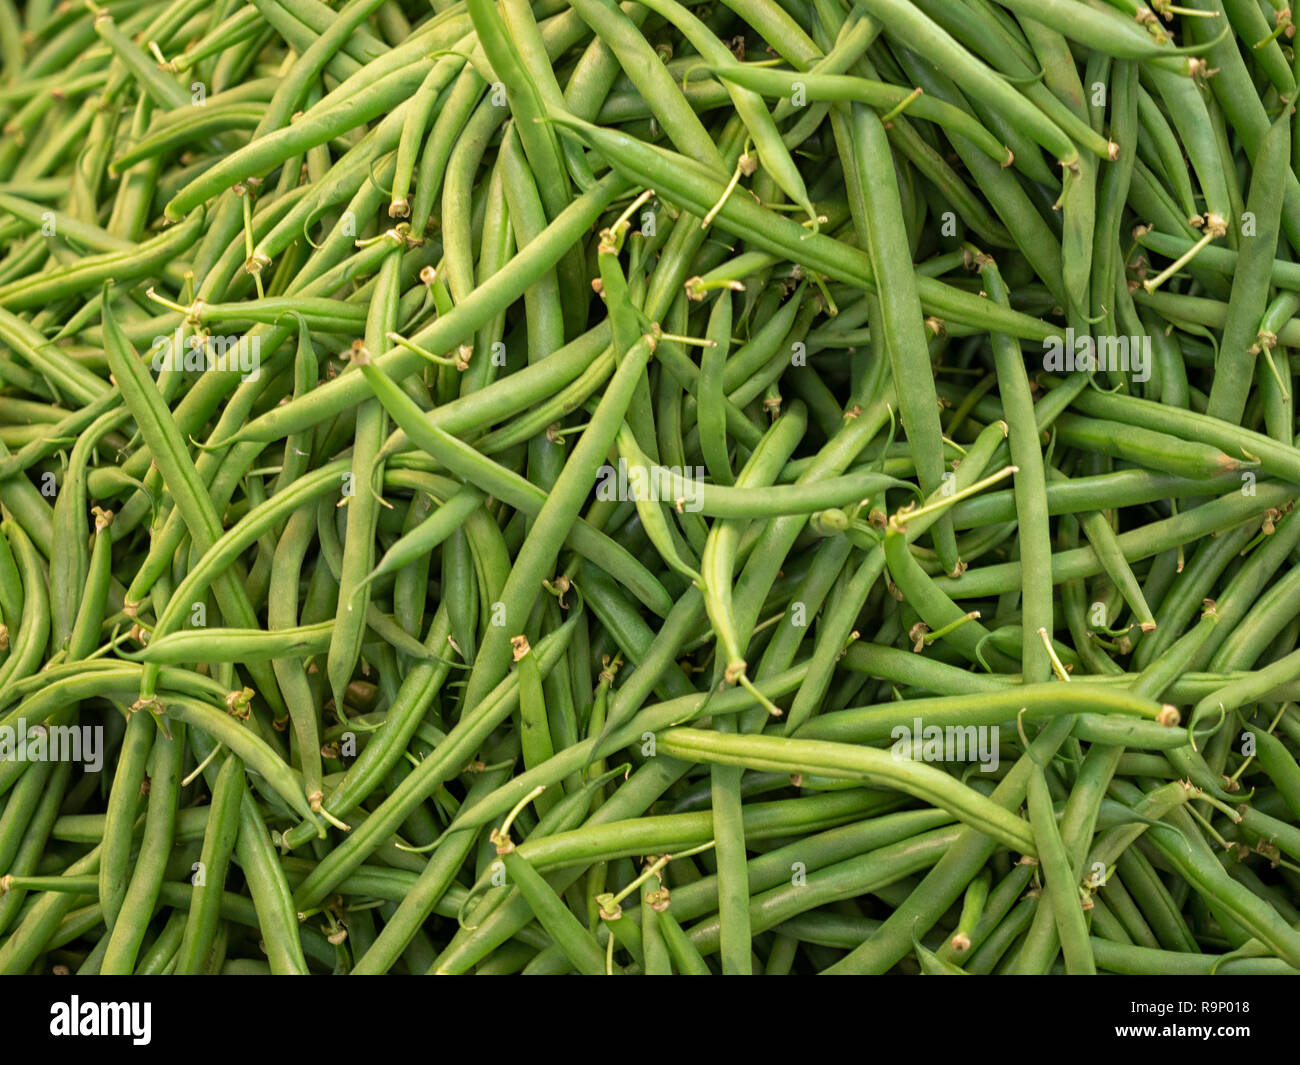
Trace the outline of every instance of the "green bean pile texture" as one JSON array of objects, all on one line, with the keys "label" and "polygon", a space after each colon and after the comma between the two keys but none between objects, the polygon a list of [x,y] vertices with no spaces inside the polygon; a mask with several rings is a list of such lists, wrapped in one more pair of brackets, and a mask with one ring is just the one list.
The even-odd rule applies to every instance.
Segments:
[{"label": "green bean pile texture", "polygon": [[500,0],[0,0],[0,974],[1295,974],[1300,964],[1300,455],[1293,398],[1300,343],[1300,51],[1280,0]]}]

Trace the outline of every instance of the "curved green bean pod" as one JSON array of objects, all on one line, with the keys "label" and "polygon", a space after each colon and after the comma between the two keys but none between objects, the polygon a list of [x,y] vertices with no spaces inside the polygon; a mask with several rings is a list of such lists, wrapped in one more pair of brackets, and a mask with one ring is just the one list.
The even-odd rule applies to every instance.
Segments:
[{"label": "curved green bean pod", "polygon": [[1035,854],[1033,838],[1025,823],[940,771],[925,764],[896,759],[885,752],[870,748],[810,740],[795,740],[761,736],[726,736],[695,729],[667,728],[659,734],[659,748],[674,757],[761,769],[801,771],[845,779],[860,779],[883,784],[932,802],[1025,854]]}]

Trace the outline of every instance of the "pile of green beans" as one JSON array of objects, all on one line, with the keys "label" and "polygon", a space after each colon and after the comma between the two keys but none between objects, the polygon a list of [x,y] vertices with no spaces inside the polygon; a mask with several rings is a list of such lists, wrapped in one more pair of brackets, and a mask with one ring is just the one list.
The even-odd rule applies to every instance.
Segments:
[{"label": "pile of green beans", "polygon": [[1300,50],[1282,0],[495,0],[0,0],[0,973],[209,974],[1300,973],[1300,454],[1294,399],[1300,341]]}]

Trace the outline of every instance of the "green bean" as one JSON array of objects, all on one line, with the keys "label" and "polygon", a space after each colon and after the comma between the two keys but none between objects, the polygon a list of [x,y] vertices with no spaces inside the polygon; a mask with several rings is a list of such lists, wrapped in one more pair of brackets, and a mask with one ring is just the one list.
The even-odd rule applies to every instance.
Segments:
[{"label": "green bean", "polygon": [[[426,712],[450,673],[450,663],[436,654],[445,647],[450,632],[447,611],[439,610],[424,643],[431,653],[429,661],[423,662],[407,674],[389,710],[384,730],[378,739],[368,744],[325,800],[324,807],[333,818],[348,817],[378,785],[401,757]],[[295,847],[311,839],[313,832],[310,824],[304,823],[283,834],[286,846]]]},{"label": "green bean", "polygon": [[109,531],[113,512],[94,507],[95,529],[88,569],[88,578],[74,619],[67,646],[68,658],[73,661],[86,658],[98,646],[112,579],[111,564],[112,539]]},{"label": "green bean", "polygon": [[940,959],[948,962],[973,961],[989,937],[998,929],[1029,882],[1035,868],[1019,862],[993,889],[984,886],[984,876],[977,877],[967,890],[967,897],[974,896],[977,900],[981,892],[987,892],[978,920],[970,931],[963,947],[960,937],[965,923],[965,904],[958,931],[938,952]]},{"label": "green bean", "polygon": [[999,142],[982,126],[963,111],[944,102],[923,97],[911,101],[911,93],[904,88],[864,78],[809,72],[790,73],[756,66],[742,65],[711,68],[711,74],[726,81],[731,81],[771,97],[790,97],[799,85],[805,98],[813,100],[858,102],[880,110],[889,111],[908,100],[908,116],[923,118],[961,133],[974,142],[994,161],[1005,164],[1010,156],[1010,150]]},{"label": "green bean", "polygon": [[[886,970],[907,952],[917,917],[931,926],[961,893],[987,861],[995,844],[987,837],[968,827],[902,907],[897,908],[875,936],[832,968],[836,971]],[[1035,756],[1048,757],[1065,741],[1071,720],[1067,717],[1050,722],[993,793],[994,801],[1000,801],[1005,809],[1019,804],[1024,795]]]},{"label": "green bean", "polygon": [[1211,661],[1214,666],[1229,662],[1246,669],[1252,667],[1282,626],[1295,615],[1295,578],[1290,572],[1264,592],[1250,608],[1249,612],[1222,642]]},{"label": "green bean", "polygon": [[40,763],[22,775],[0,817],[0,865],[8,870],[19,850],[31,816],[42,792],[48,782],[53,766],[49,763]]},{"label": "green bean", "polygon": [[[61,921],[76,908],[76,903],[85,897],[70,893],[51,893],[43,894],[26,913],[21,923],[0,949],[0,973],[15,974],[26,972],[44,949],[47,943],[57,930]],[[96,873],[100,851],[96,848],[69,866],[64,875],[68,877],[76,877]]]},{"label": "green bean", "polygon": [[[1170,258],[1176,258],[1185,254],[1195,242],[1183,236],[1154,231],[1143,227],[1139,227],[1134,233],[1134,239],[1142,246]],[[1240,253],[1234,250],[1211,245],[1203,248],[1198,252],[1195,260],[1198,265],[1206,266],[1226,275],[1232,275],[1235,271]],[[1276,259],[1271,263],[1270,275],[1271,283],[1279,287],[1293,290],[1300,285],[1300,267],[1290,262]]]},{"label": "green bean", "polygon": [[[476,924],[472,930],[462,930],[438,959],[432,973],[463,971],[463,966],[473,964],[484,950],[488,950],[517,933],[532,919],[530,909],[516,893],[489,913],[480,925],[477,918],[489,907],[487,902],[470,917]],[[684,770],[674,759],[660,759],[642,769],[633,780],[621,787],[591,818],[593,824],[603,824],[616,820],[621,816],[642,812],[664,789],[681,775]],[[563,891],[583,876],[580,871],[556,877],[556,887]],[[575,795],[566,798],[566,803],[580,796]]]},{"label": "green bean", "polygon": [[[21,782],[22,790],[15,788],[2,819],[5,866],[14,875],[23,875],[36,869],[47,846],[60,804],[66,795],[72,765],[65,762],[43,773],[39,768],[25,774]],[[25,899],[22,891],[13,891],[0,900],[0,931],[6,931],[18,917]]]},{"label": "green bean", "polygon": [[[363,581],[373,567],[374,537],[381,502],[373,487],[376,481],[382,481],[383,467],[377,456],[387,434],[387,417],[379,400],[372,400],[358,410],[352,458],[351,494],[347,495],[347,529],[336,613],[327,655],[327,678],[337,707],[343,706],[343,692],[360,656],[366,610],[370,603],[371,588]],[[390,343],[389,336],[397,324],[401,242],[394,244],[380,269],[376,294],[371,303],[365,326],[365,339],[356,357],[380,356]]]},{"label": "green bean", "polygon": [[931,631],[945,631],[947,641],[973,662],[979,662],[982,656],[992,669],[1009,672],[1015,665],[1007,655],[995,650],[982,651],[981,646],[990,634],[982,624],[959,609],[953,601],[942,592],[921,568],[909,549],[907,534],[895,524],[884,536],[884,556],[893,582],[902,593],[904,598],[917,612]]},{"label": "green bean", "polygon": [[143,844],[137,858],[104,954],[100,972],[106,975],[129,975],[133,970],[156,903],[173,837],[185,743],[185,728],[177,722],[170,737],[160,728],[156,732],[149,760],[149,795]]},{"label": "green bean", "polygon": [[1078,152],[1061,131],[983,64],[964,49],[940,27],[920,12],[892,0],[864,0],[863,7],[886,26],[886,32],[917,51],[962,82],[966,90],[983,96],[1014,120],[1040,145],[1054,155],[1064,167],[1076,164]]},{"label": "green bean", "polygon": [[[1017,521],[1021,530],[1022,598],[1025,628],[1031,633],[1043,629],[1050,633],[1054,628],[1050,583],[1041,580],[1041,573],[1050,573],[1051,555],[1046,516],[1049,505],[1040,447],[1027,431],[1034,424],[1029,386],[1017,346],[1006,337],[994,335],[993,344],[999,379],[1005,383],[1003,388],[1011,456],[1017,467],[1014,495]],[[1025,649],[1023,670],[1026,681],[1041,682],[1050,677],[1051,665],[1041,644],[1032,641]],[[979,258],[981,278],[991,299],[1004,304],[1009,297],[995,262]]]},{"label": "green bean", "polygon": [[[670,199],[701,218],[722,200],[715,222],[761,248],[792,257],[802,265],[835,280],[874,288],[876,282],[865,253],[852,251],[822,234],[808,234],[796,223],[734,196],[723,199],[724,183],[685,158],[570,117],[554,116],[552,120],[571,130],[607,159],[618,172]],[[1050,328],[1014,311],[1003,311],[927,277],[918,277],[917,288],[923,307],[948,320],[1004,328],[1008,334],[1029,339],[1045,339]]]},{"label": "green bean", "polygon": [[[718,638],[720,652],[726,657],[722,663],[724,680],[728,683],[747,683],[747,665],[734,610],[733,577],[741,530],[740,520],[732,519],[717,524],[711,529],[702,554],[700,572],[706,610]],[[806,426],[806,414],[801,404],[797,404],[777,421],[764,437],[737,479],[735,487],[742,491],[751,491],[770,482],[792,453]]]},{"label": "green bean", "polygon": [[117,765],[106,814],[101,858],[97,874],[99,887],[97,894],[104,913],[106,925],[111,933],[127,891],[129,859],[136,813],[142,795],[145,770],[155,732],[151,715],[133,712],[128,719],[121,755]]},{"label": "green bean", "polygon": [[728,170],[714,142],[689,106],[685,106],[678,87],[633,21],[617,5],[606,0],[579,0],[573,8],[614,54],[622,68],[651,107],[657,120],[677,148],[721,174],[725,174]]},{"label": "green bean", "polygon": [[740,765],[755,769],[771,768],[801,770],[828,776],[883,782],[911,794],[931,800],[943,808],[983,828],[1011,846],[1032,855],[1034,844],[1023,823],[943,774],[923,764],[898,761],[881,751],[819,741],[780,740],[774,737],[722,737],[695,729],[673,728],[660,733],[659,746],[669,755],[701,758],[726,765]]},{"label": "green bean", "polygon": [[[659,648],[650,651],[615,695],[606,728],[600,736],[584,741],[558,753],[548,764],[515,779],[475,807],[459,813],[452,827],[486,823],[502,815],[532,787],[564,779],[571,772],[584,768],[593,759],[620,749],[643,735],[697,716],[707,707],[712,713],[739,712],[750,708],[757,699],[743,687],[715,693],[707,704],[703,694],[685,695],[651,707],[640,708],[656,678],[655,667],[663,668],[657,660],[667,657],[669,662],[678,642],[664,638]],[[778,698],[797,687],[806,670],[797,666],[755,685],[767,699]],[[687,599],[683,615],[694,620],[701,613],[696,592],[695,603]],[[674,760],[668,760],[673,765],[682,765]],[[652,675],[645,680],[646,670]]]},{"label": "green bean", "polygon": [[[462,833],[456,840],[445,843],[429,862],[369,950],[357,960],[352,971],[354,975],[386,971],[383,961],[392,959],[401,945],[397,941],[404,936],[409,937],[414,934],[415,925],[439,905],[440,898],[451,893],[457,886],[451,883],[451,878],[473,845],[475,833]],[[469,796],[476,797],[491,790],[506,777],[502,768],[476,774]]]},{"label": "green bean", "polygon": [[0,286],[0,305],[11,310],[29,309],[69,295],[92,289],[109,279],[121,282],[149,275],[190,247],[201,233],[204,215],[200,209],[164,234],[126,252],[110,252],[100,256],[90,256],[75,265],[45,273],[34,279],[24,279]]},{"label": "green bean", "polygon": [[[723,975],[752,975],[751,945],[752,933],[749,911],[750,890],[746,860],[746,845],[741,788],[743,767],[716,765],[711,766],[712,824],[718,867],[718,911],[719,915],[721,964]],[[725,719],[717,725],[720,734],[735,733],[735,720]]]},{"label": "green bean", "polygon": [[245,785],[240,804],[240,826],[236,846],[240,864],[245,874],[256,909],[259,926],[264,938],[272,971],[277,975],[305,974],[307,970],[298,929],[298,921],[284,876],[277,862],[270,838],[254,802]]},{"label": "green bean", "polygon": [[[298,584],[303,557],[315,528],[310,508],[304,507],[285,524],[282,537],[273,554],[269,580],[267,621],[270,628],[280,630],[298,620]],[[320,741],[315,702],[305,667],[297,660],[275,658],[272,662],[294,729],[304,776],[304,787],[309,797],[321,791]]]},{"label": "green bean", "polygon": [[645,975],[672,975],[672,968],[668,948],[659,924],[660,918],[670,901],[663,897],[664,890],[661,879],[652,875],[646,882],[642,897],[641,924]]},{"label": "green bean", "polygon": [[1112,973],[1149,975],[1156,973],[1171,975],[1183,975],[1216,973],[1226,975],[1290,974],[1297,970],[1279,958],[1236,959],[1228,955],[1220,956],[1157,950],[1148,947],[1119,945],[1096,937],[1090,937],[1090,944],[1100,969]]},{"label": "green bean", "polygon": [[1279,739],[1267,732],[1248,726],[1248,730],[1256,741],[1256,756],[1260,766],[1276,786],[1293,815],[1300,804],[1300,771],[1294,758]]},{"label": "green bean", "polygon": [[1234,457],[1212,446],[1180,442],[1165,434],[1101,419],[1082,419],[1072,415],[1062,415],[1054,422],[1062,440],[1072,446],[1091,449],[1168,473],[1191,478],[1211,476],[1224,472],[1237,472],[1251,468],[1250,463]]},{"label": "green bean", "polygon": [[[914,871],[931,866],[945,848],[950,846],[958,834],[957,829],[945,828],[922,833],[904,841],[828,867],[813,874],[802,887],[786,884],[762,893],[751,900],[751,922],[760,931],[778,924],[792,916],[820,905],[856,895],[855,885],[867,891],[887,886]],[[694,925],[689,935],[703,953],[710,953],[717,948],[718,923],[712,919]]]},{"label": "green bean", "polygon": [[[548,760],[554,753],[549,720],[540,671],[526,637],[518,636],[514,651],[519,682],[520,733],[522,754],[525,767],[530,769]],[[562,796],[561,791],[549,789],[536,799],[537,810],[544,815]]]},{"label": "green bean", "polygon": [[[460,720],[434,755],[428,758],[386,799],[381,808],[358,829],[299,887],[296,895],[301,905],[312,905],[332,888],[331,877],[337,876],[335,865],[346,871],[365,858],[364,848],[374,846],[385,837],[385,825],[390,832],[434,789],[463,765],[478,745],[496,726],[510,715],[518,698],[518,681],[515,675],[502,680],[483,701],[471,704],[473,712]],[[536,649],[539,667],[545,674],[562,653],[581,613],[576,612],[560,629],[544,638]]]},{"label": "green bean", "polygon": [[[1240,474],[1226,473],[1210,478],[1185,478],[1138,469],[1125,469],[1094,476],[1075,476],[1067,480],[1049,482],[1045,488],[1048,515],[1055,516],[1105,508],[1107,504],[1117,508],[1140,505],[1162,499],[1175,499],[1215,495],[1242,483]],[[1016,514],[1014,491],[991,491],[955,504],[952,509],[954,524],[958,530],[976,528],[988,524],[1014,519]]]},{"label": "green bean", "polygon": [[1100,745],[1143,749],[1166,750],[1183,745],[1185,736],[1176,730],[1137,719],[1096,715],[1090,711],[1079,714],[1073,731],[1076,737]]},{"label": "green bean", "polygon": [[242,793],[243,764],[231,755],[222,765],[213,789],[213,802],[194,886],[195,890],[179,947],[175,971],[181,974],[197,974],[206,970],[216,935],[228,864],[239,830],[239,806]]},{"label": "green bean", "polygon": [[1016,685],[974,695],[949,695],[927,699],[908,699],[887,704],[824,713],[795,731],[795,736],[840,742],[870,743],[889,737],[900,723],[909,724],[918,717],[930,725],[995,725],[1021,716],[1026,720],[1049,718],[1064,714],[1083,713],[1153,721],[1166,730],[1179,722],[1179,715],[1172,706],[1159,704],[1145,697],[1083,680],[1063,686],[1056,682]]},{"label": "green bean", "polygon": [[1036,766],[1029,776],[1028,799],[1029,816],[1046,881],[1046,890],[1064,954],[1067,974],[1095,974],[1095,966],[1088,940],[1087,929],[1069,856],[1058,832],[1051,805],[1051,799],[1042,768]]},{"label": "green bean", "polygon": [[1214,380],[1206,410],[1208,416],[1231,422],[1238,421],[1243,413],[1253,372],[1254,334],[1266,303],[1272,263],[1275,256],[1283,208],[1284,174],[1290,162],[1290,117],[1285,113],[1270,126],[1255,155],[1248,209],[1254,221],[1254,234],[1245,238],[1238,255]]},{"label": "green bean", "polygon": [[1185,836],[1176,834],[1171,826],[1159,824],[1152,826],[1161,830],[1151,834],[1156,847],[1189,881],[1195,889],[1213,899],[1246,928],[1250,933],[1264,942],[1289,964],[1295,965],[1300,952],[1297,947],[1297,933],[1282,920],[1273,908],[1227,876],[1207,848],[1204,854],[1192,847]]},{"label": "green bean", "polygon": [[300,779],[256,733],[244,727],[228,715],[206,704],[185,696],[172,696],[162,705],[162,711],[168,718],[204,732],[227,748],[251,769],[263,777],[276,793],[308,822],[320,826],[304,794]]},{"label": "green bean", "polygon": [[[415,345],[434,350],[448,350],[470,338],[478,328],[555,265],[563,251],[579,233],[583,232],[623,187],[621,181],[612,176],[602,180],[575,200],[547,229],[544,236],[532,242],[513,259],[508,268],[497,272],[450,312],[410,338]],[[321,386],[295,408],[292,404],[259,417],[225,441],[263,438],[274,439],[317,424],[361,402],[368,392],[363,376],[346,374]],[[474,411],[466,423],[473,425],[484,404],[514,399],[523,410],[537,395],[521,394],[521,382],[503,381],[503,390],[488,399],[488,391],[463,399],[460,411]],[[381,356],[377,364],[392,375],[403,377],[422,364],[419,356],[401,347]],[[548,387],[558,366],[538,364],[546,372],[530,379]],[[599,346],[585,358],[599,354]],[[580,349],[574,353],[577,359],[583,358]]]},{"label": "green bean", "polygon": [[575,967],[585,975],[602,975],[606,972],[604,953],[596,943],[594,936],[581,925],[550,886],[519,853],[504,831],[495,836],[497,853],[504,862],[506,873],[522,894],[541,925],[561,948]]},{"label": "green bean", "polygon": [[[803,179],[781,140],[774,121],[757,94],[737,82],[728,88],[734,107],[754,140],[761,165],[792,201],[806,212],[815,232],[818,224],[817,213],[809,199]],[[730,65],[734,57],[701,21],[673,0],[648,0],[647,6],[677,27],[706,61],[712,64]]]},{"label": "green bean", "polygon": [[[1131,610],[1143,633],[1153,631],[1157,625],[1137,579],[1123,554],[1113,529],[1103,513],[1089,513],[1082,517],[1081,524],[1109,579],[1118,590]],[[1053,470],[1054,477],[1058,478],[1064,476]]]},{"label": "green bean", "polygon": [[657,924],[674,967],[682,975],[708,976],[713,974],[700,951],[684,931],[671,911],[671,899],[669,905],[657,914]]},{"label": "green bean", "polygon": [[[154,385],[147,377],[112,315],[107,297],[103,303],[108,358],[131,410],[177,503],[177,510],[182,516],[196,546],[206,551],[219,536],[220,525],[210,499],[200,483],[174,423]],[[253,627],[253,613],[246,592],[227,575],[217,582],[218,599],[232,620],[244,623],[242,627]],[[269,699],[275,690],[274,677],[259,667],[251,671]],[[155,667],[147,666],[142,678],[141,696],[146,699],[153,694]]]},{"label": "green bean", "polygon": [[327,650],[333,623],[323,623],[277,629],[271,632],[259,629],[234,629],[215,627],[171,633],[148,645],[135,656],[139,661],[155,664],[178,665],[196,661],[219,662],[261,661],[290,655],[307,657]]},{"label": "green bean", "polygon": [[[1174,186],[1172,190],[1188,222],[1199,221],[1199,213],[1196,209],[1190,173],[1186,170],[1178,140],[1164,113],[1146,89],[1139,87],[1137,97],[1141,136],[1131,138],[1130,143],[1136,142],[1137,151],[1141,153],[1154,173],[1161,175],[1167,184]],[[1149,76],[1155,80],[1155,73]]]},{"label": "green bean", "polygon": [[[45,650],[50,637],[51,621],[49,594],[45,573],[37,547],[14,518],[8,517],[0,523],[0,538],[12,542],[18,568],[22,597],[20,614],[10,614],[21,619],[17,633],[9,638],[10,654],[0,665],[0,684],[8,687],[36,672],[38,663]],[[19,589],[12,587],[10,595],[12,599]]]},{"label": "green bean", "polygon": [[1234,217],[1229,200],[1227,181],[1214,137],[1214,131],[1206,102],[1190,78],[1153,65],[1150,69],[1151,80],[1164,101],[1195,172],[1206,202],[1206,233],[1216,233],[1226,221]]},{"label": "green bean", "polygon": [[[196,205],[207,201],[214,193],[241,181],[260,176],[298,153],[327,141],[356,123],[388,112],[389,120],[403,118],[402,109],[390,110],[407,98],[423,79],[433,64],[428,61],[412,63],[408,69],[375,80],[343,104],[330,107],[328,97],[314,108],[311,118],[259,138],[230,154],[180,190],[165,207],[164,215],[173,221],[185,217]],[[394,121],[393,130],[400,130],[400,122]]]},{"label": "green bean", "polygon": [[707,339],[712,342],[702,353],[696,393],[697,405],[697,419],[701,449],[705,464],[715,483],[724,486],[734,485],[735,479],[728,453],[726,437],[727,425],[725,410],[726,389],[725,372],[731,340],[733,307],[730,291],[723,290],[714,304],[709,318]]},{"label": "green bean", "polygon": [[[1255,497],[1235,495],[1226,496],[1186,513],[1118,535],[1118,542],[1125,556],[1130,562],[1157,554],[1161,551],[1210,532],[1265,510],[1275,501],[1284,501],[1291,489],[1280,485],[1265,484],[1259,486]],[[954,579],[940,578],[934,582],[942,590],[959,598],[976,597],[1004,591],[1017,585],[1019,578],[1019,563],[993,564]],[[1051,579],[1056,583],[1101,572],[1101,564],[1090,547],[1054,554]]]},{"label": "green bean", "polygon": [[[910,263],[896,190],[887,184],[875,187],[863,183],[861,189],[864,232],[873,256],[873,274],[890,288],[890,298],[881,301],[882,325],[902,421],[914,457],[922,490],[927,496],[939,490],[943,470],[942,435],[921,314],[919,285],[914,292],[907,280],[912,272],[900,269],[900,262]],[[857,154],[854,171],[860,175],[877,171],[888,158],[888,148],[883,125],[875,114],[860,105],[853,110],[852,141]],[[945,516],[934,529],[934,543],[945,568],[951,573],[959,563],[950,521]]]},{"label": "green bean", "polygon": [[957,924],[957,928],[945,947],[960,954],[970,950],[972,943],[971,936],[979,926],[990,891],[992,879],[991,873],[987,870],[971,883],[963,897],[961,912]]}]

